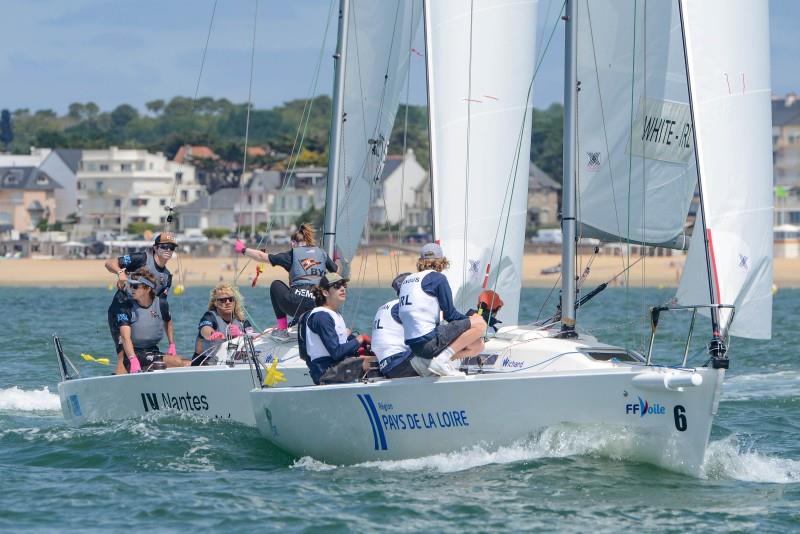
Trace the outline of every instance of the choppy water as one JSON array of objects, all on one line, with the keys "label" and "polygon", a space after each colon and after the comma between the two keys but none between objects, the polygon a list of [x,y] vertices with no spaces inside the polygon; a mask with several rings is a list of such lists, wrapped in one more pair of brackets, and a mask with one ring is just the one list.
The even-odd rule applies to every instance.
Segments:
[{"label": "choppy water", "polygon": [[[517,445],[490,452],[478,449],[414,460],[370,463],[347,467],[328,466],[309,458],[296,460],[270,446],[254,429],[175,414],[74,428],[64,424],[56,391],[58,373],[49,336],[58,332],[69,355],[82,352],[109,357],[111,346],[104,318],[110,292],[97,289],[32,289],[0,288],[0,361],[4,367],[0,380],[0,529],[188,529],[477,530],[499,530],[616,531],[626,528],[650,531],[797,530],[800,523],[800,368],[795,338],[800,310],[800,290],[781,290],[775,298],[774,337],[770,342],[736,341],[731,351],[732,363],[705,462],[703,478],[691,478],[618,457],[613,435],[598,429],[552,428]],[[611,288],[581,311],[581,323],[606,341],[638,348],[645,342],[641,306],[667,301],[669,290],[629,291]],[[207,301],[207,289],[191,287],[185,296],[171,298],[180,353],[190,352],[195,326]],[[392,296],[389,290],[351,290],[347,319],[366,331],[376,307]],[[662,321],[664,334],[658,355],[681,352],[686,320]],[[259,327],[268,327],[271,316],[264,290],[244,291]],[[522,318],[535,317],[548,291],[524,290]],[[706,328],[699,322],[691,362],[702,362]],[[109,373],[108,367],[79,362],[83,374]]]}]

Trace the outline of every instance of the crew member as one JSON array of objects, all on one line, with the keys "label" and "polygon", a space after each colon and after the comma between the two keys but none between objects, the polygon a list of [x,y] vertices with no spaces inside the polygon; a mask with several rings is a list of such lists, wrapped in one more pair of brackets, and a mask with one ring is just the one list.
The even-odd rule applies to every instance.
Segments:
[{"label": "crew member", "polygon": [[170,320],[169,306],[166,299],[156,296],[156,277],[145,268],[141,267],[131,274],[127,282],[131,289],[131,298],[111,305],[114,309],[114,324],[111,332],[117,339],[117,344],[123,348],[118,354],[117,374],[134,373],[147,369],[154,362],[162,359],[167,367],[178,367],[190,364],[176,355],[162,355],[158,345],[166,334],[164,324]]},{"label": "crew member", "polygon": [[253,332],[253,328],[249,320],[244,317],[243,298],[237,289],[228,283],[220,283],[211,290],[208,308],[199,322],[195,351],[192,361],[192,365],[203,365],[207,364],[212,355],[213,349],[219,346],[222,341],[235,338],[243,334],[249,334]]},{"label": "crew member", "polygon": [[[401,285],[399,297],[399,316],[403,324],[405,341],[415,355],[411,362],[420,375],[454,376],[462,374],[452,365],[452,359],[459,359],[479,354],[484,349],[483,335],[486,328],[486,322],[478,315],[467,317],[455,309],[449,284],[441,271],[449,267],[449,262],[443,254],[441,246],[435,243],[429,243],[422,247],[417,266],[418,272],[407,277]],[[446,325],[440,322],[441,315],[446,321]]]},{"label": "crew member", "polygon": [[[394,299],[381,306],[376,313],[373,324],[371,348],[378,359],[380,372],[385,378],[399,378],[420,376],[411,364],[412,353],[410,348],[405,343],[403,326],[399,316],[399,299]],[[400,285],[410,273],[401,273],[392,282],[392,287],[399,296]]]},{"label": "crew member", "polygon": [[279,341],[289,341],[287,316],[297,317],[315,307],[315,300],[310,289],[318,284],[325,273],[338,271],[338,266],[323,249],[315,245],[315,232],[313,226],[304,222],[291,237],[291,249],[283,253],[271,254],[247,247],[241,240],[237,240],[234,247],[237,252],[257,261],[284,268],[289,273],[289,287],[281,280],[274,280],[270,287],[270,298],[277,320],[277,324],[270,336]]},{"label": "crew member", "polygon": [[311,377],[315,384],[350,382],[366,376],[378,376],[372,367],[375,362],[374,356],[357,356],[357,350],[371,341],[368,335],[352,335],[351,330],[346,327],[344,319],[339,311],[346,300],[348,280],[335,273],[330,273],[321,278],[318,286],[314,286],[316,308],[300,317],[299,353],[309,367]]}]

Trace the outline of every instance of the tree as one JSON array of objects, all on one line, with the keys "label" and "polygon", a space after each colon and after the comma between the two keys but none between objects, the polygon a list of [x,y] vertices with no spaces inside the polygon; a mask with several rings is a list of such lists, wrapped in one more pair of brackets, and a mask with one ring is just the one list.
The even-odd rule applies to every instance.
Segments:
[{"label": "tree", "polygon": [[165,101],[162,99],[156,99],[158,100],[153,100],[145,103],[146,108],[151,112],[157,115],[162,111],[165,105]]},{"label": "tree", "polygon": [[203,230],[203,235],[210,239],[219,239],[228,235],[232,232],[225,228],[207,228]]},{"label": "tree", "polygon": [[74,120],[78,121],[83,119],[85,114],[85,107],[83,103],[74,102],[69,105],[68,110],[68,117]]},{"label": "tree", "polygon": [[138,117],[138,111],[133,107],[127,104],[120,105],[111,112],[111,121],[115,128],[124,128],[132,121]]},{"label": "tree", "polygon": [[152,232],[156,230],[156,225],[150,223],[144,222],[131,222],[127,228],[127,233],[137,235],[143,234],[147,231]]},{"label": "tree", "polygon": [[317,209],[313,205],[300,215],[295,221],[295,226],[299,227],[302,223],[310,223],[316,228],[322,228],[324,224],[324,215],[325,213],[323,209]]},{"label": "tree", "polygon": [[0,113],[0,140],[4,145],[5,150],[7,151],[10,144],[14,138],[10,113],[8,109],[3,109]]},{"label": "tree", "polygon": [[86,103],[84,108],[88,119],[92,120],[96,118],[99,113],[100,109],[98,105],[93,102]]}]

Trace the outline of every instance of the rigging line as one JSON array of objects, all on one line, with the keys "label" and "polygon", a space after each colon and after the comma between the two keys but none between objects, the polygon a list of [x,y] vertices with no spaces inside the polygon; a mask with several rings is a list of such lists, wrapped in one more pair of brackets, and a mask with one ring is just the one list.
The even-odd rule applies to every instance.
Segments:
[{"label": "rigging line", "polygon": [[[542,59],[544,55],[544,51],[542,50],[542,46],[545,34],[543,31],[539,35],[539,41],[537,44],[537,50],[540,50],[542,55],[537,59],[537,63]],[[545,14],[544,20],[548,20],[550,17],[552,5],[552,0],[548,0],[547,6]]]},{"label": "rigging line", "polygon": [[[462,240],[463,244],[462,249],[462,284],[465,284],[467,279],[467,266],[468,262],[467,253],[467,242],[469,222],[469,196],[470,170],[470,149],[471,127],[472,87],[473,36],[474,8],[474,0],[470,0],[469,33],[468,76],[467,111],[466,146],[465,160],[466,158],[465,175],[464,202],[464,226]],[[465,291],[459,291],[459,308],[464,308],[464,297]]]},{"label": "rigging line", "polygon": [[[638,4],[634,0],[633,13],[633,39],[631,69],[631,81],[629,123],[629,146],[632,146],[633,136],[633,130],[634,114],[633,116],[636,67],[636,40],[637,34],[636,30],[637,10]],[[631,151],[628,158],[628,181],[626,243],[626,257],[629,267],[631,258],[631,200],[633,155]],[[629,321],[630,293],[630,275],[626,273],[625,309],[626,317],[626,321]],[[629,340],[631,332],[628,330],[625,337],[626,343],[625,349],[629,349]]]},{"label": "rigging line", "polygon": [[[253,28],[251,50],[249,78],[246,119],[242,169],[239,178],[239,204],[242,205],[242,201],[244,190],[244,176],[246,172],[247,156],[247,152],[249,140],[250,120],[252,105],[252,91],[254,67],[254,61],[256,41],[258,9],[259,0],[255,0],[254,5]],[[238,239],[241,223],[241,218],[237,217],[236,235]],[[251,219],[251,226],[255,222]]]},{"label": "rigging line", "polygon": [[548,294],[540,307],[535,320],[534,319],[534,323],[538,322],[540,319],[542,311],[549,301],[555,289],[559,284],[561,280],[561,276],[560,272],[554,284],[551,288]]},{"label": "rigging line", "polygon": [[[529,85],[525,105],[525,111],[521,122],[520,131],[517,140],[517,144],[511,166],[501,209],[501,215],[498,219],[497,228],[494,241],[492,247],[490,258],[493,259],[502,223],[502,214],[505,209],[505,201],[509,196],[508,192],[511,185],[512,175],[515,182],[516,178],[516,170],[519,164],[522,143],[527,117],[534,82],[551,43],[552,39],[560,21],[560,17],[566,3],[564,2],[561,10],[555,20],[545,49],[538,64],[535,68]],[[510,209],[510,197],[508,212],[500,255],[501,260],[509,222],[511,207]],[[495,281],[492,289],[496,291],[500,272],[504,266],[500,260],[495,276]]]},{"label": "rigging line", "polygon": [[[641,205],[642,212],[641,219],[641,230],[642,242],[646,241],[647,201],[647,162],[644,156],[644,149],[641,156],[642,166],[642,194]],[[643,96],[646,100],[647,94],[647,55],[648,51],[647,28],[647,2],[643,7],[643,71],[642,75],[643,85]],[[641,332],[645,332],[648,321],[647,306],[645,293],[642,291],[641,302],[641,314],[642,324],[644,328]],[[641,276],[641,287],[644,288],[646,283],[647,251],[647,247],[642,245],[641,252],[645,255],[642,263]],[[644,337],[639,338],[640,347],[644,346]]]},{"label": "rigging line", "polygon": [[[622,235],[619,217],[619,209],[617,203],[615,182],[614,181],[614,167],[611,160],[611,152],[608,139],[608,134],[604,106],[603,94],[601,87],[597,59],[595,37],[594,39],[591,11],[590,6],[587,1],[586,7],[587,11],[587,18],[595,70],[595,75],[598,91],[599,105],[603,127],[603,132],[605,148],[608,160],[608,166],[611,185],[612,200],[613,204],[618,237]],[[625,265],[624,257],[620,256],[623,269]]]}]

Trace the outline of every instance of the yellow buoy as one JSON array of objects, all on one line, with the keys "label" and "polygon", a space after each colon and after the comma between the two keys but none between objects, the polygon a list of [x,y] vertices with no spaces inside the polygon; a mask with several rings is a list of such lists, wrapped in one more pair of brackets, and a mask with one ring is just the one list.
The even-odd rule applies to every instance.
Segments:
[{"label": "yellow buoy", "polygon": [[179,296],[183,294],[185,292],[185,288],[183,284],[179,284],[177,285],[176,285],[173,292],[175,296]]},{"label": "yellow buoy", "polygon": [[773,296],[774,295],[778,292],[778,286],[775,284],[773,284],[771,288],[771,292]]},{"label": "yellow buoy", "polygon": [[107,288],[109,291],[113,291],[115,289],[115,285],[113,284],[109,284],[107,287]]}]

